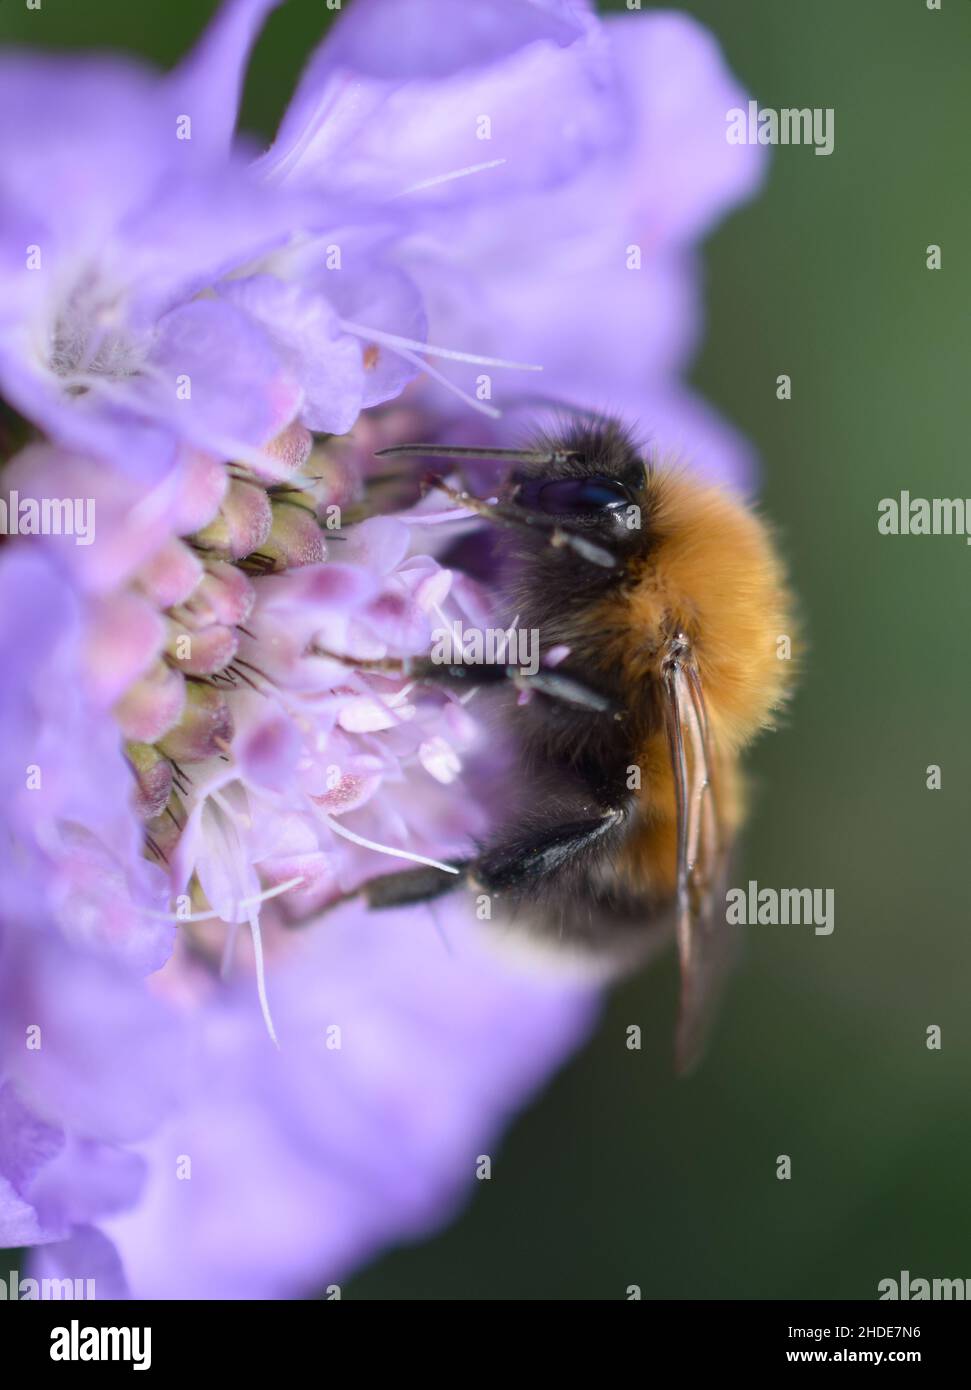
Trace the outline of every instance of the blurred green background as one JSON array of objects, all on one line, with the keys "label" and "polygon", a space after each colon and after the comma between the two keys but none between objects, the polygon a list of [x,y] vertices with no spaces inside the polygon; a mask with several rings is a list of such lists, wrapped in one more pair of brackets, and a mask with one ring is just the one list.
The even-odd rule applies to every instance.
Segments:
[{"label": "blurred green background", "polygon": [[[392,1251],[348,1284],[344,1296],[399,1298],[620,1298],[636,1283],[645,1298],[875,1298],[878,1281],[906,1269],[926,1277],[971,1277],[969,995],[971,991],[969,645],[971,551],[960,537],[880,537],[876,503],[905,489],[925,497],[971,496],[969,353],[971,190],[969,179],[971,3],[945,0],[937,13],[920,0],[699,0],[673,7],[698,16],[718,37],[735,72],[763,106],[835,107],[836,152],[821,159],[805,148],[777,149],[765,194],[722,227],[706,246],[709,329],[694,381],[755,442],[765,459],[764,506],[782,532],[812,649],[787,726],[757,749],[755,810],[735,882],[835,888],[836,932],[824,938],[805,928],[755,928],[705,1066],[687,1083],[669,1070],[677,985],[674,959],[616,991],[593,1040],[509,1132],[493,1172],[452,1227],[422,1244]],[[46,0],[38,13],[9,0],[0,5],[0,42],[127,48],[168,65],[186,48],[214,7],[208,0],[133,5],[129,0]],[[327,12],[321,0],[292,0],[272,18],[247,85],[245,124],[268,135]],[[776,400],[776,375],[792,375],[793,400]],[[943,247],[942,270],[925,269],[929,243]],[[642,1026],[642,1051],[626,1050],[626,1028]],[[928,1025],[943,1028],[943,1050],[926,1049]],[[792,1156],[792,1180],[776,1179],[778,1154]],[[926,789],[927,765],[941,765],[942,789]]]}]

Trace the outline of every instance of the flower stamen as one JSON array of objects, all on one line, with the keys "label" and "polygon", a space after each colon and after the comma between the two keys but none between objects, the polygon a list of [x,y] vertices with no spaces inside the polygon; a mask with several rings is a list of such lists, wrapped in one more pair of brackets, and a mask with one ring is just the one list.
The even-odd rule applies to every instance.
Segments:
[{"label": "flower stamen", "polygon": [[332,817],[325,815],[323,818],[326,824],[337,834],[362,847],[396,858],[435,868],[450,873],[458,875],[460,871],[456,867],[416,853],[384,845],[361,836],[343,826]]}]

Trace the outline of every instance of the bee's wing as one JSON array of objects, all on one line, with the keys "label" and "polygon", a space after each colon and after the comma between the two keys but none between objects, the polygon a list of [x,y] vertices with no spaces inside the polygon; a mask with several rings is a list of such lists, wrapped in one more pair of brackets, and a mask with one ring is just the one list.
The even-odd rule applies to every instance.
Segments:
[{"label": "bee's wing", "polygon": [[730,930],[717,905],[725,900],[723,890],[730,846],[719,814],[710,736],[701,680],[692,663],[674,665],[665,678],[667,725],[677,806],[677,937],[681,968],[682,990],[676,1046],[677,1067],[684,1074],[698,1062],[705,1044],[710,1020],[735,953],[739,934]]}]

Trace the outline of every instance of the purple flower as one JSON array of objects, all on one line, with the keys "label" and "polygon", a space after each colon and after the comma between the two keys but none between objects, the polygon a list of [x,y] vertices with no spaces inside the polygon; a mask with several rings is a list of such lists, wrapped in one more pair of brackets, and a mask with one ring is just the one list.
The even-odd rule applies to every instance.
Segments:
[{"label": "purple flower", "polygon": [[[241,73],[257,21],[277,0],[231,0],[194,56],[173,75],[162,79],[119,59],[5,58],[0,75],[5,94],[5,118],[0,140],[0,208],[5,210],[0,256],[5,292],[0,314],[0,386],[6,399],[64,447],[108,458],[143,480],[156,480],[184,461],[180,445],[267,466],[263,448],[298,414],[315,429],[344,432],[363,406],[397,393],[413,366],[375,392],[359,338],[343,330],[336,309],[318,292],[258,273],[239,276],[275,248],[328,244],[317,228],[358,216],[353,206],[324,195],[308,200],[265,185],[244,147],[231,145]],[[353,310],[372,308],[379,317],[396,314],[410,290],[401,275],[384,277],[386,292],[370,303],[378,282],[343,293]],[[412,297],[398,326],[413,334],[423,329]],[[393,209],[383,210],[383,221],[393,227]]]},{"label": "purple flower", "polygon": [[1,251],[5,294],[0,316],[0,386],[6,399],[61,444],[105,455],[142,477],[157,477],[172,466],[180,439],[223,452],[231,445],[258,447],[285,425],[298,399],[298,386],[283,375],[264,334],[229,306],[195,296],[221,274],[287,236],[294,214],[284,199],[266,199],[240,157],[229,152],[239,66],[246,53],[237,21],[241,14],[271,8],[248,1],[230,7],[222,19],[224,47],[209,43],[211,62],[165,80],[119,59],[29,58],[9,54],[1,62],[6,114],[0,139],[0,206],[4,211]]},{"label": "purple flower", "polygon": [[[428,341],[508,361],[542,365],[541,378],[500,371],[485,387],[507,413],[551,402],[617,412],[661,451],[703,460],[708,472],[726,481],[750,482],[752,459],[747,446],[678,380],[697,346],[701,320],[694,243],[737,201],[755,192],[765,167],[765,150],[725,141],[725,111],[745,100],[712,39],[693,19],[671,13],[619,17],[600,24],[583,5],[514,6],[524,41],[495,59],[508,34],[491,2],[469,7],[470,23],[461,44],[448,0],[423,0],[411,7],[411,45],[403,46],[381,3],[354,7],[312,61],[263,166],[274,187],[322,188],[336,175],[349,191],[377,187],[407,203],[414,227],[398,241],[397,260],[421,291],[428,316]],[[449,365],[451,385],[481,399],[483,367],[474,363]],[[433,386],[427,393],[435,413],[452,406]],[[474,37],[479,24],[496,45]]]},{"label": "purple flower", "polygon": [[[143,857],[141,828],[131,812],[132,778],[119,745],[118,728],[94,693],[97,683],[88,665],[93,653],[84,647],[81,605],[61,578],[25,547],[0,561],[0,646],[16,659],[16,678],[0,685],[5,738],[0,756],[0,777],[7,830],[0,840],[0,871],[3,875],[5,917],[52,916],[64,933],[95,948],[137,957],[142,970],[158,968],[170,953],[174,932],[159,925],[138,932],[115,934],[116,914],[129,915],[131,898],[163,907],[167,894],[165,875]],[[124,641],[115,622],[113,668],[125,673]]]},{"label": "purple flower", "polygon": [[[153,1176],[138,1205],[106,1224],[138,1293],[195,1297],[293,1295],[340,1280],[390,1238],[413,1238],[444,1220],[470,1191],[478,1155],[496,1152],[496,1131],[585,1033],[595,1005],[590,985],[544,979],[501,963],[478,937],[460,906],[450,905],[434,921],[428,911],[398,911],[374,920],[349,907],[329,918],[327,930],[306,934],[272,975],[274,1011],[279,1018],[281,1051],[270,1049],[245,979],[194,1015],[192,1043],[200,1066],[190,1100],[142,1152]],[[172,1180],[179,1154],[192,1156],[192,1181]],[[219,1189],[234,1166],[231,1200]],[[240,1232],[239,1210],[251,1213]]]},{"label": "purple flower", "polygon": [[498,774],[511,758],[483,717],[485,706],[367,664],[428,653],[436,629],[488,625],[491,591],[442,561],[457,515],[375,475],[374,449],[412,437],[508,437],[538,405],[611,407],[651,427],[657,446],[693,449],[711,473],[745,482],[747,450],[679,381],[698,336],[696,239],[759,180],[758,152],[724,141],[724,111],[742,99],[705,31],[672,14],[599,22],[586,5],[559,0],[357,0],[311,59],[273,145],[260,157],[233,136],[242,67],[271,0],[229,0],[195,52],[168,78],[115,59],[0,58],[10,111],[0,144],[0,394],[23,420],[24,446],[3,464],[7,493],[37,513],[65,496],[94,504],[90,544],[23,525],[0,556],[0,634],[4,652],[0,940],[0,1244],[37,1244],[39,1270],[97,1281],[99,1295],[281,1297],[336,1282],[387,1241],[427,1230],[455,1210],[506,1120],[587,1030],[598,1005],[595,982],[535,960],[474,919],[466,898],[376,915],[353,898],[363,882],[410,862],[443,864],[470,851],[503,815]]}]

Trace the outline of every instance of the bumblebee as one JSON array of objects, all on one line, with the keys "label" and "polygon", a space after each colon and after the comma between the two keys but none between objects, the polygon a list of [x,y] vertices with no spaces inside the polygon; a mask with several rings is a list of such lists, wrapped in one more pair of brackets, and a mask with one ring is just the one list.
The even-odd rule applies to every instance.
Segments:
[{"label": "bumblebee", "polygon": [[524,449],[453,448],[428,444],[397,445],[382,455],[504,462],[509,471],[498,498],[488,501],[433,474],[425,481],[500,530],[502,587],[521,627],[538,631],[542,651],[569,654],[528,674],[513,665],[443,666],[428,659],[370,664],[423,680],[470,685],[508,683],[533,694],[526,702],[509,703],[509,714],[527,796],[524,807],[474,856],[445,870],[425,867],[381,876],[362,890],[375,909],[428,900],[462,885],[494,900],[505,920],[628,968],[646,955],[665,931],[675,930],[681,966],[682,995],[676,1047],[679,1069],[688,1070],[700,1054],[708,1012],[731,953],[733,930],[724,919],[724,884],[731,848],[745,815],[740,756],[761,729],[771,726],[791,687],[792,604],[780,559],[765,523],[739,499],[685,472],[647,461],[616,421],[576,422]]}]

